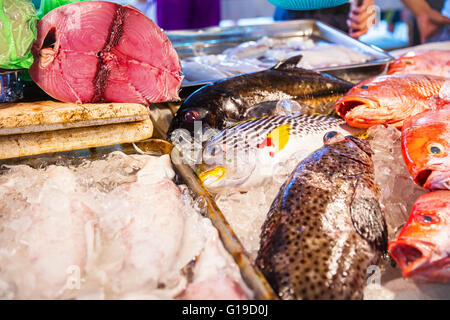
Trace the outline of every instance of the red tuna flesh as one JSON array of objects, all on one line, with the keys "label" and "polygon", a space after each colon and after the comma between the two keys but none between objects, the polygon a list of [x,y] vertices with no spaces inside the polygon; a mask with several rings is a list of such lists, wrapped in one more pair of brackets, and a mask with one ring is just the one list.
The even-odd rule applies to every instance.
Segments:
[{"label": "red tuna flesh", "polygon": [[33,79],[47,94],[60,101],[81,103],[98,102],[131,102],[145,104],[179,99],[178,92],[182,81],[181,66],[176,52],[171,43],[161,29],[142,13],[135,8],[102,1],[87,1],[62,6],[48,13],[38,24],[38,38],[32,49],[34,60],[30,73]]}]

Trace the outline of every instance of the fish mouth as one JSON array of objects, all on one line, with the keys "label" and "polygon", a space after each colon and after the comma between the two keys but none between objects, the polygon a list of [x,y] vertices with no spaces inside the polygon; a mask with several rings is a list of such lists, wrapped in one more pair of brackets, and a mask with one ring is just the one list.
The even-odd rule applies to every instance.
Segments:
[{"label": "fish mouth", "polygon": [[405,277],[411,277],[439,281],[448,281],[449,277],[446,273],[446,268],[448,268],[450,264],[450,257],[444,257],[440,259],[431,261],[431,257],[433,254],[435,245],[420,241],[411,242],[406,240],[397,240],[389,243],[388,247],[388,251],[390,255],[396,262],[402,270],[402,275]]},{"label": "fish mouth", "polygon": [[437,171],[435,171],[427,170],[431,172],[430,173],[425,180],[423,187],[430,190],[450,190],[450,171],[443,172]]},{"label": "fish mouth", "polygon": [[420,186],[424,187],[424,186],[432,173],[432,170],[426,169],[421,171],[420,171],[414,179],[416,183]]},{"label": "fish mouth", "polygon": [[439,171],[428,169],[424,169],[417,174],[414,180],[418,185],[424,188],[431,190],[450,190],[450,171]]},{"label": "fish mouth", "polygon": [[352,96],[343,96],[336,104],[336,108],[335,106],[336,113],[340,116],[345,118],[348,112],[349,112],[357,107],[362,106],[370,107],[374,105],[374,101],[364,98]]},{"label": "fish mouth", "polygon": [[199,179],[203,185],[208,191],[215,192],[219,192],[228,189],[229,187],[233,187],[237,190],[241,190],[241,187],[249,177],[253,174],[254,170],[249,168],[248,172],[244,174],[240,174],[235,172],[233,168],[222,166],[217,166],[209,169],[205,164],[198,165],[197,174]]},{"label": "fish mouth", "polygon": [[210,169],[205,169],[204,165],[200,165],[197,171],[197,175],[204,186],[208,187],[213,185],[219,181],[224,177],[226,173],[226,169],[224,167],[220,166]]},{"label": "fish mouth", "polygon": [[411,276],[413,272],[421,267],[428,259],[424,253],[424,249],[407,241],[401,240],[390,242],[388,246],[388,251],[390,255],[396,262],[402,270],[403,276]]}]

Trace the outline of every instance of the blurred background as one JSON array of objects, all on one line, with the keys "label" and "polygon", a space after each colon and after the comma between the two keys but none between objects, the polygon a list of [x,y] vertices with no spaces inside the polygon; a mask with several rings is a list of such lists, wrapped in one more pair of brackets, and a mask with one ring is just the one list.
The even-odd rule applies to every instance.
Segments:
[{"label": "blurred background", "polygon": [[[141,10],[165,30],[192,29],[214,26],[224,26],[263,24],[273,22],[276,9],[268,0],[108,0],[114,2],[131,5]],[[358,38],[362,41],[386,49],[392,49],[420,44],[420,36],[416,18],[404,4],[408,1],[394,0],[369,0],[374,2],[376,7],[377,23],[370,28],[365,34]],[[443,10],[445,0],[409,0],[409,2],[426,1],[430,7],[439,12]],[[38,7],[40,0],[33,0]],[[450,7],[449,0],[446,7]],[[275,20],[280,20],[280,14],[279,16]]]}]

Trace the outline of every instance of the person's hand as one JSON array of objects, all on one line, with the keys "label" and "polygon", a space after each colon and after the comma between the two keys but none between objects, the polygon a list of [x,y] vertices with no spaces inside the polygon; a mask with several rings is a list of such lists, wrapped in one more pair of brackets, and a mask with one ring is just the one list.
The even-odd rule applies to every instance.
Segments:
[{"label": "person's hand", "polygon": [[445,26],[445,25],[450,24],[450,18],[444,16],[439,12],[435,10],[430,8],[431,9],[424,11],[426,12],[421,13],[416,16],[418,28],[420,33],[421,42],[423,43],[429,38],[434,35],[437,31]]},{"label": "person's hand", "polygon": [[376,13],[374,6],[374,0],[354,0],[351,4],[351,8],[347,24],[349,28],[349,32],[350,36],[354,38],[358,38],[363,35],[367,33],[370,27],[375,23]]}]

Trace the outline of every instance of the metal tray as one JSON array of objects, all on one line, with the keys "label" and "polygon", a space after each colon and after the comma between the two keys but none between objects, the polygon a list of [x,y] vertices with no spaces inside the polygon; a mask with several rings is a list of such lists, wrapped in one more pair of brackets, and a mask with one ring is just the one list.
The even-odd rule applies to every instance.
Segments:
[{"label": "metal tray", "polygon": [[[314,69],[317,71],[328,72],[333,71],[340,72],[344,71],[348,73],[355,71],[362,72],[361,69],[374,67],[378,70],[383,70],[394,58],[380,48],[364,43],[350,37],[341,31],[319,21],[313,20],[292,20],[292,21],[272,23],[273,24],[247,26],[229,27],[224,28],[216,27],[193,30],[167,31],[166,34],[174,46],[178,54],[180,59],[194,56],[199,53],[204,54],[219,54],[229,48],[234,47],[246,41],[254,41],[266,36],[276,38],[285,38],[300,37],[311,39],[316,42],[321,41],[341,45],[345,47],[368,55],[372,57],[369,61],[362,63]],[[206,84],[216,80],[210,80],[206,79],[203,81],[184,83],[183,86],[190,86]]]},{"label": "metal tray", "polygon": [[[251,260],[210,194],[205,190],[192,170],[192,169],[181,161],[182,157],[170,143],[164,140],[156,139],[150,139],[139,142],[135,142],[135,146],[144,152],[156,155],[170,154],[173,164],[178,175],[194,194],[197,201],[203,201],[206,207],[206,215],[218,231],[221,240],[225,248],[233,258],[240,269],[242,278],[254,294],[254,298],[258,300],[276,300],[278,298],[263,275],[253,264]],[[34,156],[0,160],[0,167],[3,165],[10,165],[25,164],[35,167],[39,166],[43,158],[51,164],[53,159],[57,163],[58,156],[65,155],[71,157],[96,159],[114,151],[121,151],[127,154],[137,154],[136,148],[130,143],[116,145],[78,150],[46,154]]]}]

